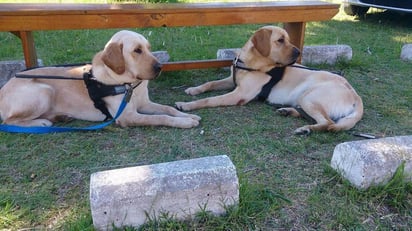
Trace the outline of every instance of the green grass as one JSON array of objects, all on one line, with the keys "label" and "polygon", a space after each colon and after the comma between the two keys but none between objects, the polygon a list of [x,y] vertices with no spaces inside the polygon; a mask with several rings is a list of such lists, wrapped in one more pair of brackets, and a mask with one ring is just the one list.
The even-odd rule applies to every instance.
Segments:
[{"label": "green grass", "polygon": [[[387,186],[358,191],[331,169],[329,165],[334,147],[341,142],[361,139],[352,135],[356,132],[370,133],[385,136],[412,135],[412,94],[411,63],[401,61],[399,57],[402,44],[412,43],[412,16],[376,12],[361,20],[340,14],[331,21],[308,23],[306,33],[306,45],[333,44],[347,44],[353,48],[353,59],[348,63],[340,63],[334,66],[317,66],[325,69],[342,71],[364,100],[365,110],[364,118],[351,131],[336,133],[315,133],[309,136],[293,136],[294,129],[305,124],[304,120],[283,117],[276,114],[272,107],[255,101],[245,106],[203,109],[194,112],[202,117],[201,125],[193,129],[181,129],[162,127],[140,127],[124,129],[112,126],[97,132],[37,135],[0,133],[0,229],[81,230],[93,230],[89,204],[89,178],[91,173],[108,169],[224,154],[228,155],[236,166],[240,181],[240,206],[228,208],[227,216],[215,217],[204,211],[191,221],[177,222],[166,214],[151,221],[140,230],[364,230],[407,230],[412,227],[411,194],[411,184],[404,181],[399,173]],[[260,25],[243,26],[162,28],[132,29],[139,32],[148,38],[154,50],[168,50],[172,60],[215,58],[217,49],[240,47]],[[46,65],[87,62],[100,50],[116,30],[35,31],[36,48],[39,56]],[[227,76],[229,71],[212,69],[164,73],[149,85],[152,101],[172,105],[175,101],[190,100],[198,98],[185,95],[183,91],[186,87]],[[21,45],[15,36],[8,33],[0,33],[0,60],[22,59]],[[89,123],[75,121],[72,126],[81,126]]]}]

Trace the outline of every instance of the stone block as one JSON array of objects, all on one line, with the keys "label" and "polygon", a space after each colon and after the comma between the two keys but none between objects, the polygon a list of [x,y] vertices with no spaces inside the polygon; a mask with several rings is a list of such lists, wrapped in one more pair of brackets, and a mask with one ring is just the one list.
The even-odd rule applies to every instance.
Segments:
[{"label": "stone block", "polygon": [[412,181],[412,136],[400,136],[396,137],[393,137],[356,141],[342,143],[337,145],[334,150],[331,162],[331,166],[356,187],[360,189],[366,189],[371,186],[382,185],[386,184],[391,179],[398,168],[404,161],[405,163],[404,172],[406,181]]},{"label": "stone block", "polygon": [[[316,64],[314,65],[321,64],[327,64],[331,65],[336,64],[337,61],[350,61],[352,58],[352,50],[350,46],[346,45],[323,45],[321,46],[304,46],[302,54],[302,64],[305,65]],[[232,48],[228,49],[219,49],[217,52],[217,59],[234,59],[239,52],[240,52],[240,48]]]},{"label": "stone block", "polygon": [[[25,61],[23,60],[13,60],[11,61],[0,61],[0,88],[11,78],[17,73],[21,71],[26,69]],[[42,64],[42,60],[39,59],[38,62],[41,67]]]},{"label": "stone block", "polygon": [[164,63],[169,61],[170,59],[170,57],[167,51],[155,51],[151,53],[157,58],[160,63]]},{"label": "stone block", "polygon": [[401,54],[400,56],[402,60],[407,61],[412,61],[412,44],[407,44],[403,45],[403,46],[401,50]]},{"label": "stone block", "polygon": [[333,65],[340,61],[349,62],[352,58],[352,50],[350,46],[346,45],[322,45],[318,46],[305,46],[302,53],[302,64],[305,65],[316,64],[314,65],[321,64],[326,64]]},{"label": "stone block", "polygon": [[90,180],[90,201],[93,224],[97,230],[111,230],[113,225],[117,227],[130,226],[137,227],[147,222],[147,218],[154,219],[166,214],[180,220],[193,218],[194,214],[204,209],[217,215],[224,214],[225,206],[236,205],[239,200],[239,185],[235,167],[226,155],[215,156],[156,164],[124,168],[93,173]]},{"label": "stone block", "polygon": [[25,63],[24,61],[16,60],[14,61],[0,61],[0,88],[11,78],[18,72],[19,72],[25,69]]},{"label": "stone block", "polygon": [[217,52],[217,59],[233,59],[237,56],[241,49],[239,48],[230,48],[226,49],[219,49]]}]

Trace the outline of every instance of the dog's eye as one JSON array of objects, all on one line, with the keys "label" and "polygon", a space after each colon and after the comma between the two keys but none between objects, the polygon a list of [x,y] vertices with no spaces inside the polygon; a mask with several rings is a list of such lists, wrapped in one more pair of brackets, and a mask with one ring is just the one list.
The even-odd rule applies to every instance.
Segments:
[{"label": "dog's eye", "polygon": [[277,40],[279,43],[284,43],[285,39],[284,41],[284,38],[281,38]]},{"label": "dog's eye", "polygon": [[137,47],[134,51],[135,53],[140,54],[142,53],[142,49],[138,48]]}]

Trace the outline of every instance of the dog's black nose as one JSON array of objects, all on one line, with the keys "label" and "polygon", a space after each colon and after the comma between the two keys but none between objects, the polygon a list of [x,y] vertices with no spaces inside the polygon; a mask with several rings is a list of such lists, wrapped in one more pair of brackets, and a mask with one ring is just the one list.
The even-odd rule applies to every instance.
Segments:
[{"label": "dog's black nose", "polygon": [[301,52],[300,51],[298,48],[294,47],[293,52],[292,56],[293,54],[293,59],[295,59],[295,60],[299,57]]},{"label": "dog's black nose", "polygon": [[162,68],[162,64],[160,63],[155,63],[153,66],[154,71],[157,73],[159,73],[160,72]]}]

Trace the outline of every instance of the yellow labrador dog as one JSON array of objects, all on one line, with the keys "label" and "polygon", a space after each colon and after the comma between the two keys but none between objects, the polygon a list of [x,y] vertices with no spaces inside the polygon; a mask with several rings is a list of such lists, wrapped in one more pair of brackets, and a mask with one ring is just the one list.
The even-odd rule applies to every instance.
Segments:
[{"label": "yellow labrador dog", "polygon": [[230,76],[224,79],[208,82],[199,86],[187,88],[185,92],[190,95],[197,95],[207,91],[231,89],[235,89],[227,94],[202,99],[190,102],[176,102],[176,107],[183,111],[189,111],[201,108],[237,105],[244,105],[257,98],[270,104],[283,105],[277,110],[283,115],[288,115],[296,117],[302,116],[311,118],[316,122],[312,125],[307,125],[296,129],[294,134],[308,134],[312,131],[337,131],[350,129],[360,120],[363,114],[363,104],[361,98],[343,77],[329,72],[310,70],[300,65],[294,64],[300,54],[299,50],[289,42],[289,36],[284,29],[273,26],[265,26],[256,31],[243,47],[234,62]]},{"label": "yellow labrador dog", "polygon": [[[29,78],[14,78],[10,79],[0,91],[0,116],[4,124],[27,126],[51,126],[53,122],[74,119],[93,121],[102,121],[115,115],[124,96],[123,92],[129,87],[132,91],[130,101],[116,122],[120,127],[147,125],[161,125],[182,128],[191,128],[199,125],[200,116],[184,113],[170,106],[161,105],[150,101],[148,91],[149,80],[153,79],[161,73],[161,65],[151,52],[149,42],[140,34],[130,31],[121,31],[114,34],[103,50],[97,53],[92,60],[92,65],[88,65],[73,67],[46,67],[29,70],[24,72]],[[73,78],[76,80],[39,78],[30,78],[31,75],[38,76],[56,76],[66,78]]]}]

